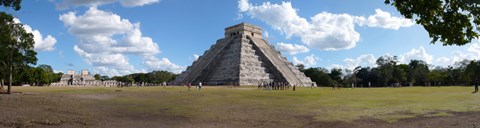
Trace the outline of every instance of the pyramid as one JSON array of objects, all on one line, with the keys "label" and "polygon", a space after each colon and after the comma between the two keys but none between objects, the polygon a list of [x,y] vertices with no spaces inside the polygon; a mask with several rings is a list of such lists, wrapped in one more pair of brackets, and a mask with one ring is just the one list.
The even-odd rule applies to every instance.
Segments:
[{"label": "pyramid", "polygon": [[261,82],[289,83],[290,85],[305,86],[310,86],[315,83],[313,82],[301,72],[278,51],[271,45],[267,41],[262,38],[262,28],[246,23],[241,23],[236,25],[225,28],[225,37],[219,40],[207,50],[195,61],[183,72],[176,77],[175,82],[179,84],[190,83],[196,83],[201,82],[206,85],[227,85],[231,83],[235,83],[241,85],[257,85]]}]

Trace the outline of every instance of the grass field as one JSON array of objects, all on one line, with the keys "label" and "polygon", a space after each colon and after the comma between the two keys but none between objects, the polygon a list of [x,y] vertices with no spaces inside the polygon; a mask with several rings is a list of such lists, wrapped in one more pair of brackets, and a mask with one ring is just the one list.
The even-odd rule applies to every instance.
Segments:
[{"label": "grass field", "polygon": [[[14,91],[29,94],[29,98],[42,97],[52,97],[61,96],[84,102],[72,103],[76,104],[94,104],[99,108],[109,109],[113,112],[120,111],[127,111],[128,115],[136,117],[143,114],[154,115],[166,115],[176,117],[183,117],[178,120],[187,120],[191,123],[206,122],[213,124],[226,121],[228,125],[241,126],[263,126],[271,127],[282,126],[301,127],[312,121],[325,122],[351,122],[365,118],[379,120],[389,123],[394,123],[402,119],[421,117],[453,116],[457,112],[473,112],[480,111],[480,94],[472,94],[473,87],[416,87],[394,88],[363,88],[332,90],[328,88],[298,88],[294,91],[290,90],[258,90],[252,87],[231,88],[227,87],[208,87],[202,87],[202,91],[197,91],[193,87],[191,92],[185,87],[138,87],[116,88],[84,87],[13,87]],[[0,99],[1,104],[7,103],[7,101]],[[177,126],[174,122],[171,126]],[[81,107],[77,110],[83,111]],[[200,125],[208,127],[210,125]],[[51,102],[55,102],[54,98]]]}]

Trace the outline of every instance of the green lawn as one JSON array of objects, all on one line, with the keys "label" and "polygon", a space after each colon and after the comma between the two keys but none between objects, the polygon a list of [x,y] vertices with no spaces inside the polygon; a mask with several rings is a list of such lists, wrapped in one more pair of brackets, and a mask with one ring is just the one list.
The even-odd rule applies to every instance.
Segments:
[{"label": "green lawn", "polygon": [[114,98],[103,100],[100,103],[111,104],[115,104],[119,109],[141,113],[165,114],[186,116],[186,117],[197,120],[227,120],[248,121],[252,120],[261,121],[282,120],[282,123],[295,123],[290,119],[307,118],[312,118],[318,121],[344,121],[348,122],[363,118],[374,118],[383,120],[389,122],[394,122],[399,119],[420,116],[451,116],[451,112],[480,111],[480,94],[472,94],[473,87],[416,87],[394,88],[363,88],[332,90],[329,88],[313,88],[315,89],[297,87],[296,91],[288,90],[278,91],[258,90],[252,87],[233,88],[225,87],[203,87],[201,91],[196,91],[194,86],[190,92],[184,87],[138,87],[116,88],[84,87],[13,87],[14,91],[23,92],[40,93],[40,95],[63,94],[69,95],[98,94],[115,94]]}]

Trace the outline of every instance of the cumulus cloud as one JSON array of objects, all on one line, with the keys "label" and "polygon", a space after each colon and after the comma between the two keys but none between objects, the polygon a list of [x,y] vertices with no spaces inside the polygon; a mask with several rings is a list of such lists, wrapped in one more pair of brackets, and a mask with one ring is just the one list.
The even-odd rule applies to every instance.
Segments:
[{"label": "cumulus cloud", "polygon": [[352,70],[354,69],[358,66],[367,67],[367,66],[371,67],[375,66],[376,62],[376,58],[371,54],[363,54],[358,57],[353,59],[354,58],[347,58],[342,61],[345,62],[347,66],[344,68],[350,69],[348,70]]},{"label": "cumulus cloud", "polygon": [[271,36],[269,34],[268,31],[265,31],[263,34],[264,38],[267,39]]},{"label": "cumulus cloud", "polygon": [[[35,44],[34,45],[34,50],[37,51],[50,51],[54,50],[54,46],[57,42],[57,41],[53,36],[49,35],[46,36],[48,37],[43,38],[43,37],[39,30],[33,29],[32,28],[32,27],[26,24],[24,24],[23,27],[27,33],[31,33],[34,37]],[[21,23],[19,19],[15,18],[14,17],[14,22],[17,23]]]},{"label": "cumulus cloud", "polygon": [[332,64],[331,66],[327,67],[328,70],[335,69],[346,69],[348,68],[344,66],[339,64]]},{"label": "cumulus cloud", "polygon": [[320,59],[317,57],[313,54],[312,54],[306,57],[302,60],[300,60],[296,57],[293,57],[293,63],[294,65],[301,64],[305,65],[306,67],[310,67],[315,66],[317,62]]},{"label": "cumulus cloud", "polygon": [[479,39],[478,43],[470,43],[472,44],[468,47],[467,51],[477,55],[480,56],[480,41]]},{"label": "cumulus cloud", "polygon": [[360,40],[360,35],[354,28],[356,24],[393,29],[397,28],[397,26],[404,27],[408,27],[408,25],[394,25],[399,18],[402,24],[406,19],[395,17],[393,17],[387,12],[377,9],[377,14],[371,16],[367,19],[363,17],[356,16],[352,16],[348,14],[334,14],[326,12],[321,12],[310,18],[310,22],[306,18],[300,17],[297,13],[297,9],[293,8],[290,2],[283,2],[280,4],[273,4],[269,2],[265,2],[260,5],[254,5],[248,2],[248,0],[238,0],[238,9],[240,13],[245,13],[251,16],[251,18],[256,18],[270,25],[273,29],[277,30],[286,35],[287,40],[293,36],[300,37],[303,43],[311,47],[321,50],[336,50],[349,49],[355,47]]},{"label": "cumulus cloud", "polygon": [[[398,58],[399,63],[408,64],[412,60],[422,60],[429,64],[432,64],[436,66],[444,66],[442,67],[450,66],[454,66],[455,63],[465,60],[480,60],[480,41],[478,42],[472,42],[466,47],[464,51],[455,51],[451,53],[447,56],[443,56],[436,58],[428,53],[424,47],[414,48],[404,53],[399,55]],[[371,54],[363,54],[356,58],[347,58],[343,60],[344,64],[334,64],[329,67],[330,69],[332,68],[339,67],[343,69],[347,69],[352,70],[358,66],[366,66],[373,67],[377,66],[376,63],[377,58],[376,58]],[[294,62],[301,63],[301,61],[294,57]],[[394,57],[388,53],[382,56]]]},{"label": "cumulus cloud", "polygon": [[[87,63],[93,65],[96,71],[103,74],[112,75],[123,75],[135,72],[137,71],[129,62],[125,54],[137,55],[142,57],[147,61],[149,61],[148,66],[153,69],[171,69],[169,68],[159,68],[159,66],[154,66],[153,62],[158,62],[155,56],[156,54],[160,53],[159,46],[149,37],[143,36],[140,30],[140,23],[131,23],[128,19],[123,19],[119,16],[113,13],[99,10],[95,7],[91,7],[82,15],[78,15],[74,12],[70,12],[60,15],[59,19],[64,23],[70,33],[76,36],[79,40],[74,47],[74,51],[84,58]],[[171,64],[169,65],[161,65],[164,66],[177,66]]]},{"label": "cumulus cloud", "polygon": [[201,57],[197,54],[193,54],[193,56],[195,61],[199,59],[197,58]]},{"label": "cumulus cloud", "polygon": [[409,27],[415,24],[414,23],[412,20],[398,17],[394,17],[388,12],[386,12],[380,9],[376,9],[375,12],[375,14],[370,16],[366,19],[363,17],[357,17],[356,19],[359,25],[362,26],[367,25],[365,26],[372,27],[378,27],[388,29],[398,30],[401,27]]},{"label": "cumulus cloud", "polygon": [[452,64],[451,61],[451,59],[446,57],[440,57],[435,60],[437,66],[447,66]]},{"label": "cumulus cloud", "polygon": [[433,56],[427,53],[424,47],[422,46],[417,49],[414,48],[407,52],[399,56],[399,62],[404,63],[409,63],[411,59],[412,60],[422,60],[429,64],[432,64],[433,58]]},{"label": "cumulus cloud", "polygon": [[466,52],[460,51],[456,51],[452,52],[450,56],[446,56],[437,58],[435,61],[436,63],[437,61],[437,65],[442,66],[451,66],[455,64],[457,62],[464,60],[480,60],[480,41],[472,43],[466,48]]},{"label": "cumulus cloud", "polygon": [[165,58],[159,59],[155,57],[147,57],[145,62],[143,63],[150,67],[156,69],[170,71],[174,73],[181,73],[184,69],[185,71],[186,67],[177,65],[171,62],[170,61],[169,59]]},{"label": "cumulus cloud", "polygon": [[308,48],[302,45],[294,44],[289,44],[281,42],[279,43],[277,43],[277,45],[278,49],[282,52],[285,52],[291,55],[294,55],[298,53],[305,53],[311,51]]},{"label": "cumulus cloud", "polygon": [[147,5],[159,2],[161,0],[60,0],[62,1],[55,5],[59,9],[66,9],[72,7],[82,6],[86,6],[90,7],[93,6],[97,6],[119,2],[122,6],[127,7],[135,7],[140,6]]}]

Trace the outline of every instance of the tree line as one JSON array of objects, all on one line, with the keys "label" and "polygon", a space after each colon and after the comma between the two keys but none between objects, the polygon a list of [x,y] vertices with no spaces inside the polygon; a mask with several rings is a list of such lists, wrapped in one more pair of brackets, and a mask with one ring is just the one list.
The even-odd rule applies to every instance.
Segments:
[{"label": "tree line", "polygon": [[314,67],[306,68],[302,65],[296,65],[301,71],[319,86],[333,86],[337,85],[345,87],[351,87],[352,83],[356,87],[388,87],[411,86],[466,86],[470,85],[474,82],[480,80],[480,60],[465,60],[457,62],[453,65],[447,67],[443,67],[431,65],[421,60],[412,60],[407,64],[400,64],[396,56],[383,56],[378,58],[376,62],[377,66],[375,67],[363,67],[359,66],[352,70],[336,68],[331,69],[330,71],[325,68],[319,67]]},{"label": "tree line", "polygon": [[175,80],[175,78],[177,75],[171,72],[167,71],[151,71],[153,72],[145,73],[135,73],[127,75],[121,76],[115,76],[111,78],[108,78],[108,76],[101,76],[97,74],[93,77],[103,80],[115,80],[120,82],[133,83],[145,83],[160,84],[164,82],[169,82]]},{"label": "tree line", "polygon": [[47,86],[51,84],[52,83],[60,81],[61,78],[63,74],[62,72],[56,73],[53,70],[51,66],[43,64],[42,64],[35,67],[31,66],[27,66],[23,68],[18,69],[19,71],[18,75],[15,76],[13,80],[13,84],[16,85],[20,85],[27,84],[33,86]]}]

